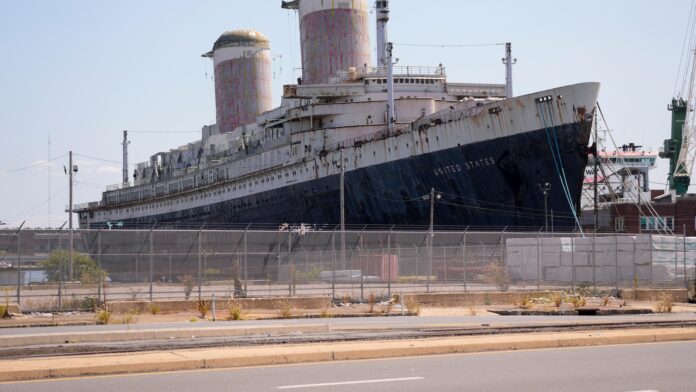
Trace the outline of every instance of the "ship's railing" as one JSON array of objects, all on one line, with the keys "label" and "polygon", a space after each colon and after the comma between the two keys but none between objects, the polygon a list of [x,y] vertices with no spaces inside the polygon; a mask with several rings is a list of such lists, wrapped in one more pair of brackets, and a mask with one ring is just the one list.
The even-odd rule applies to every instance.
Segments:
[{"label": "ship's railing", "polygon": [[[338,227],[277,226],[273,229],[180,230],[142,229],[112,222],[89,230],[0,230],[0,279],[6,287],[16,286],[6,301],[18,302],[24,311],[74,310],[106,301],[208,299],[225,297],[349,296],[355,299],[382,292],[388,298],[392,293],[524,291],[565,290],[589,285],[600,291],[624,288],[685,288],[693,276],[696,257],[696,238],[677,235],[598,233],[589,237],[570,232],[516,231],[480,231],[439,227],[432,233],[423,227],[388,229],[349,229],[342,233]],[[74,257],[80,260],[80,268],[70,268],[68,252],[72,242]],[[108,287],[98,277],[108,276]]]},{"label": "ship's railing", "polygon": [[[393,66],[393,75],[401,77],[405,76],[414,77],[446,77],[446,67],[442,66]],[[370,66],[366,67],[356,68],[355,71],[338,71],[336,74],[339,80],[347,80],[360,78],[381,77],[386,77],[387,73],[387,67],[378,67]]]}]

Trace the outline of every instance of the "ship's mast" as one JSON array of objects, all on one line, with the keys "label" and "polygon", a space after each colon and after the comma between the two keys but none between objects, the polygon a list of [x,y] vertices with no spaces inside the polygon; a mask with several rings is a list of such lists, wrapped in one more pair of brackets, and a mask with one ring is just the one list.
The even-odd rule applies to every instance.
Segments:
[{"label": "ship's mast", "polygon": [[512,67],[517,63],[517,59],[513,59],[512,56],[511,43],[509,42],[505,44],[505,56],[502,60],[506,67],[506,98],[513,98],[513,78]]},{"label": "ship's mast", "polygon": [[123,148],[123,186],[126,187],[129,185],[128,161],[128,146],[130,143],[127,138],[127,132],[125,129],[123,132],[123,140],[122,144]]},{"label": "ship's mast", "polygon": [[387,28],[387,24],[389,20],[389,9],[387,0],[377,0],[375,6],[376,10],[377,30],[377,67],[383,67],[387,66],[387,43],[388,37]]},{"label": "ship's mast", "polygon": [[393,72],[393,44],[387,41],[387,24],[389,20],[388,0],[377,0],[375,3],[377,27],[377,49],[378,67],[386,67],[387,91],[387,124],[390,134],[394,131],[395,115]]},{"label": "ship's mast", "polygon": [[387,115],[388,129],[390,134],[394,132],[395,114],[394,90],[393,71],[393,62],[392,58],[393,48],[393,43],[387,43],[387,111]]}]

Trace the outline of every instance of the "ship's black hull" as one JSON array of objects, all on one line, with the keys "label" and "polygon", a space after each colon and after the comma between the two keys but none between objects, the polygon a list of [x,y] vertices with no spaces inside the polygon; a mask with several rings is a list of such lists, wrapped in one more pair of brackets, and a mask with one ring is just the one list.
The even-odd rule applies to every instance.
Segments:
[{"label": "ship's black hull", "polygon": [[[512,136],[452,148],[346,172],[345,177],[345,213],[347,225],[427,226],[430,219],[430,201],[423,197],[433,188],[442,195],[435,205],[434,220],[436,226],[483,228],[538,229],[544,226],[546,214],[556,230],[571,230],[576,226],[570,204],[577,210],[587,158],[590,122],[579,122],[549,129],[541,129]],[[159,228],[219,227],[252,224],[299,224],[334,225],[340,223],[340,176],[334,175],[232,200],[177,212],[122,221],[125,227],[149,227],[156,223]],[[540,185],[548,182],[550,186],[546,210]],[[561,179],[565,176],[569,193],[567,198]],[[104,224],[94,221],[90,226],[94,228]],[[364,155],[373,151],[362,151]]]}]

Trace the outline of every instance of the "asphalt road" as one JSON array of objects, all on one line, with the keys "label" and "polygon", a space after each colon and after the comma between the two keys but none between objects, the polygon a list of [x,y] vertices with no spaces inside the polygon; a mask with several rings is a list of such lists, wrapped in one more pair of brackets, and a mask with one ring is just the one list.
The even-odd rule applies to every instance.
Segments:
[{"label": "asphalt road", "polygon": [[432,326],[481,326],[481,324],[488,324],[493,327],[547,324],[619,322],[683,320],[696,320],[696,313],[600,316],[442,316],[400,317],[345,318],[307,319],[277,320],[262,320],[205,322],[111,325],[70,326],[54,327],[10,328],[0,328],[0,336],[59,333],[126,331],[169,329],[213,328],[230,327],[249,327],[261,325],[292,325],[329,324],[335,329],[396,328],[422,328]]},{"label": "asphalt road", "polygon": [[232,369],[117,376],[0,384],[0,391],[45,392],[64,392],[97,391],[101,392],[146,391],[189,392],[196,389],[208,392],[257,391],[397,391],[513,391],[517,392],[562,391],[575,392],[694,391],[696,364],[696,342],[668,343],[577,348],[402,358],[394,359]]}]

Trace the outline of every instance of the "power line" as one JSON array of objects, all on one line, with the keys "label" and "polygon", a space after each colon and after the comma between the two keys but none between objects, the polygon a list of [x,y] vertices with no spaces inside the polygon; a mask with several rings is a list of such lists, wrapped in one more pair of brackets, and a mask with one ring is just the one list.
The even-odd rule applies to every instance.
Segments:
[{"label": "power line", "polygon": [[14,216],[8,219],[14,219],[20,217],[37,209],[41,207],[52,200],[54,198],[65,192],[68,188],[68,186],[65,187],[65,188],[51,196],[47,199],[31,208],[25,211],[23,211]]},{"label": "power line", "polygon": [[132,133],[140,133],[161,134],[175,134],[194,133],[199,133],[202,131],[190,131],[170,130],[130,130],[127,132]]},{"label": "power line", "polygon": [[432,44],[410,43],[393,43],[393,45],[400,46],[423,47],[439,47],[443,48],[456,47],[480,47],[501,46],[506,44],[504,43],[496,43],[474,44]]},{"label": "power line", "polygon": [[30,169],[31,168],[55,161],[63,158],[67,156],[67,154],[65,154],[58,157],[45,161],[41,161],[35,162],[29,165],[15,169],[9,170],[5,172],[7,173],[14,173]]},{"label": "power line", "polygon": [[97,189],[104,190],[106,187],[107,186],[95,184],[87,182],[74,180],[73,179],[74,183],[78,184],[83,185]]},{"label": "power line", "polygon": [[75,156],[79,156],[80,157],[94,160],[99,161],[110,163],[119,164],[119,166],[122,162],[94,157],[76,153],[74,153]]}]

